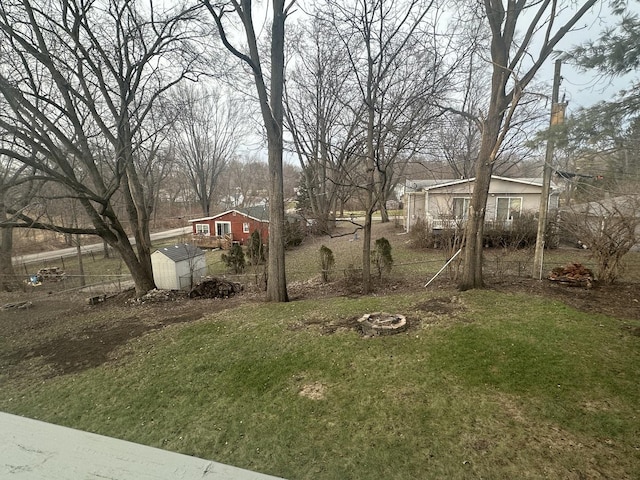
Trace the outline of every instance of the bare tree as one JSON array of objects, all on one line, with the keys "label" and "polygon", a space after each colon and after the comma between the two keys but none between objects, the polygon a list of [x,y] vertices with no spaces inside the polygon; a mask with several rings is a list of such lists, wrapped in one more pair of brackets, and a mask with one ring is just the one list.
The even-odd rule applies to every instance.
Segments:
[{"label": "bare tree", "polygon": [[[223,44],[232,54],[250,68],[254,80],[267,139],[269,175],[269,248],[267,294],[267,301],[288,302],[285,269],[284,230],[285,226],[283,183],[283,98],[285,55],[285,21],[296,0],[290,0],[288,4],[283,0],[271,0],[272,18],[270,34],[270,76],[265,74],[254,23],[252,4],[251,0],[232,0],[219,3],[203,0],[217,27]],[[227,32],[229,15],[233,15],[241,23],[247,48],[234,46]],[[267,88],[267,78],[270,84]]]},{"label": "bare tree", "polygon": [[438,11],[433,1],[417,0],[394,2],[386,0],[362,0],[347,2],[331,0],[326,7],[318,8],[318,17],[332,26],[350,64],[350,79],[359,99],[352,108],[362,131],[362,148],[358,153],[360,167],[351,171],[350,183],[361,187],[365,218],[363,230],[363,290],[368,293],[371,288],[371,234],[372,214],[386,198],[393,185],[394,165],[403,163],[417,151],[417,146],[433,114],[429,100],[443,88],[448,71],[437,41],[429,43],[426,39],[433,39],[437,29],[426,20],[437,19]]},{"label": "bare tree", "polygon": [[175,133],[176,157],[184,167],[183,171],[189,182],[204,216],[210,216],[213,198],[217,188],[220,175],[234,156],[241,133],[240,112],[238,103],[228,96],[223,97],[219,92],[209,88],[184,84],[177,89],[174,102],[178,113],[175,125]]},{"label": "bare tree", "polygon": [[[36,3],[25,0],[20,2],[3,2],[0,7],[0,56],[3,66],[0,76],[0,94],[9,107],[0,112],[0,126],[20,141],[0,152],[34,169],[37,176],[64,187],[67,196],[79,202],[90,221],[90,226],[75,228],[47,223],[33,209],[14,213],[14,226],[52,230],[72,234],[97,234],[119,253],[132,275],[138,295],[154,287],[150,257],[149,221],[153,197],[145,188],[145,173],[140,170],[140,165],[154,159],[154,148],[150,141],[155,129],[148,124],[154,107],[163,94],[192,71],[194,48],[189,42],[194,34],[185,23],[193,12],[179,7],[164,9],[154,4],[142,6],[137,0],[106,0],[99,2],[66,1],[61,3],[50,0]],[[124,204],[124,214],[117,214],[116,193]],[[135,239],[135,246],[128,238],[131,233]]]},{"label": "bare tree", "polygon": [[[490,28],[478,15],[463,14],[459,21],[463,25],[455,42],[456,47],[467,52],[456,73],[457,80],[452,90],[453,96],[441,105],[447,112],[425,154],[431,158],[444,159],[449,167],[453,178],[473,178],[481,144],[483,112],[487,112],[490,97],[491,63],[486,61],[486,53],[490,48]],[[496,157],[493,173],[506,176],[520,168],[520,163],[532,155],[533,147],[529,137],[540,128],[541,122],[549,119],[544,94],[537,91],[537,86],[531,84],[528,92],[523,97],[511,123],[511,127],[500,147]],[[541,85],[539,91],[546,92],[547,85]],[[458,104],[457,108],[451,108],[451,104]]]},{"label": "bare tree", "polygon": [[[466,243],[464,257],[464,268],[459,286],[462,290],[482,287],[483,237],[485,213],[490,181],[500,148],[512,125],[512,120],[525,91],[543,64],[560,41],[597,2],[593,0],[582,1],[573,13],[569,12],[570,5],[557,0],[528,1],[523,0],[484,0],[477,13],[487,22],[491,31],[490,59],[491,65],[491,89],[487,112],[480,117],[482,137],[475,169],[475,183],[466,228]],[[569,15],[564,23],[558,24],[558,18]]]},{"label": "bare tree", "polygon": [[292,44],[297,57],[287,80],[285,119],[292,138],[292,148],[298,158],[303,174],[302,181],[309,203],[308,207],[318,229],[327,231],[339,201],[350,194],[352,187],[347,183],[348,172],[356,167],[360,157],[354,154],[362,149],[362,128],[352,107],[359,97],[348,82],[351,67],[331,26],[312,19],[299,27],[292,35],[297,41]]},{"label": "bare tree", "polygon": [[263,203],[268,200],[268,165],[254,156],[247,157],[249,158],[237,157],[232,159],[225,170],[221,173],[219,187],[220,197],[216,199],[221,209],[242,208]]},{"label": "bare tree", "polygon": [[621,273],[624,267],[623,258],[640,240],[640,199],[637,194],[626,194],[572,206],[561,215],[561,227],[587,247],[591,257],[595,260],[597,267],[596,278],[606,284],[614,283]]}]

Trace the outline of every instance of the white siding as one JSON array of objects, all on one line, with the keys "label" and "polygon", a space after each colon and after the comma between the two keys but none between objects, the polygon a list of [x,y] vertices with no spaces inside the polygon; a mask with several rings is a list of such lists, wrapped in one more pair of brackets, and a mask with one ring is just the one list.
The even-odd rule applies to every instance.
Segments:
[{"label": "white siding", "polygon": [[179,287],[177,281],[175,263],[169,258],[157,250],[151,256],[154,281],[158,289],[178,289]]},{"label": "white siding", "polygon": [[189,288],[191,285],[191,273],[193,270],[193,278],[195,282],[199,281],[202,276],[206,275],[206,263],[204,255],[184,260],[179,262],[175,262],[159,251],[155,251],[151,256],[154,281],[158,289],[177,290],[183,288]]}]

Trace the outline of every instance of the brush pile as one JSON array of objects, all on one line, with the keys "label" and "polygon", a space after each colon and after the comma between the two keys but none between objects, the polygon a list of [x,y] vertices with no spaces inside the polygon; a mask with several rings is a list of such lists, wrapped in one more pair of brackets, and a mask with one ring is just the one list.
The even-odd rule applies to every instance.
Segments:
[{"label": "brush pile", "polygon": [[571,286],[575,286],[587,288],[592,288],[594,281],[594,276],[592,271],[579,263],[572,263],[561,267],[557,267],[552,270],[548,278],[549,280]]},{"label": "brush pile", "polygon": [[189,298],[227,298],[243,291],[243,286],[239,283],[229,281],[214,277],[210,277],[205,279],[200,283],[191,289],[188,294]]}]

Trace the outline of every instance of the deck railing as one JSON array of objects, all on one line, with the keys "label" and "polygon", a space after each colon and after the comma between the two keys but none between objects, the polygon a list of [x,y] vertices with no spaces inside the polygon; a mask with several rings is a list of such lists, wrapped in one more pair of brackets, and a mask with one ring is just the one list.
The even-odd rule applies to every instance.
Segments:
[{"label": "deck railing", "polygon": [[[455,218],[446,218],[440,217],[430,219],[430,225],[432,230],[450,230],[464,227],[467,219]],[[508,230],[512,227],[513,219],[507,220],[485,220],[485,228],[501,229]]]},{"label": "deck railing", "polygon": [[200,234],[192,234],[192,243],[197,246],[201,248],[212,248],[229,249],[233,242],[233,235],[231,233],[220,236],[208,236]]}]

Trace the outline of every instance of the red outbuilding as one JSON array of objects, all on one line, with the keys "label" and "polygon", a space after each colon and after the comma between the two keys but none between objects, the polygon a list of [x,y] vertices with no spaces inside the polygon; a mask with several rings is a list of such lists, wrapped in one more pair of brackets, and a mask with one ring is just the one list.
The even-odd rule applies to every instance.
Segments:
[{"label": "red outbuilding", "polygon": [[246,244],[254,231],[258,231],[263,244],[268,242],[269,223],[267,206],[256,206],[254,207],[242,208],[229,210],[214,216],[194,219],[189,221],[192,225],[192,232],[195,244],[201,247],[228,248],[233,243]]}]

